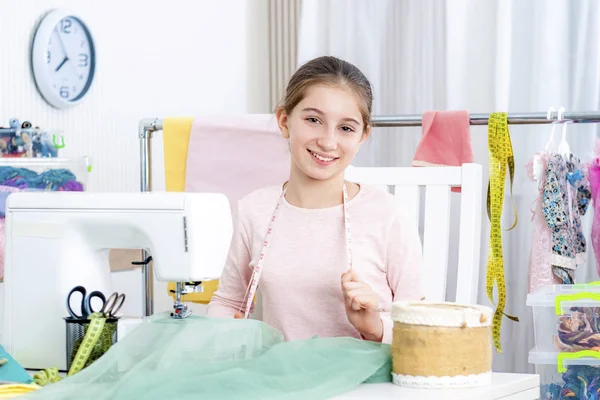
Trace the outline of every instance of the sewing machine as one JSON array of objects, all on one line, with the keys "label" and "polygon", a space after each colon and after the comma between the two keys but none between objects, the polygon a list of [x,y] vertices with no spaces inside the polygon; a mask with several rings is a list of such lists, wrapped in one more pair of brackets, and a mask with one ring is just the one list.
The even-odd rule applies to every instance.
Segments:
[{"label": "sewing machine", "polygon": [[180,296],[190,290],[198,290],[199,282],[219,279],[225,262],[232,234],[231,208],[225,195],[213,193],[138,193],[22,192],[12,194],[8,197],[6,209],[5,270],[5,317],[2,323],[4,345],[9,353],[26,369],[40,369],[52,367],[66,370],[66,331],[64,319],[67,315],[66,298],[72,288],[79,285],[108,294],[112,292],[108,250],[113,249],[144,249],[152,259],[152,268],[158,281],[178,282],[172,314],[173,318],[186,318],[190,313],[186,306],[180,302]]}]

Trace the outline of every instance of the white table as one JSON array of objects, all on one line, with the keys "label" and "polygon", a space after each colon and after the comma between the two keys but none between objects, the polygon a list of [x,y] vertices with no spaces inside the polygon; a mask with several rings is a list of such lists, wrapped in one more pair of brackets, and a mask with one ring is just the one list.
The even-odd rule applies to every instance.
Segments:
[{"label": "white table", "polygon": [[364,384],[342,395],[335,397],[331,400],[382,399],[408,399],[433,400],[538,400],[540,395],[540,379],[538,374],[523,374],[493,373],[491,385],[476,388],[460,389],[423,389],[405,388],[389,383],[382,383]]},{"label": "white table", "polygon": [[[540,379],[538,374],[521,374],[493,373],[491,385],[483,387],[464,389],[417,389],[400,387],[391,383],[382,383],[364,384],[348,392],[333,398],[330,400],[383,399],[397,399],[402,400],[406,399],[431,400],[539,400],[540,390]],[[32,376],[36,371],[28,371]],[[59,373],[63,377],[67,375],[63,373]]]}]

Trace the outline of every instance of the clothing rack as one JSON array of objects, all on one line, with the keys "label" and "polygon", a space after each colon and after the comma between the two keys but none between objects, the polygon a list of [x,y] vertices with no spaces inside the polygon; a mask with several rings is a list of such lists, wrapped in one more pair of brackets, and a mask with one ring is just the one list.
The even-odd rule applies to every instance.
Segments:
[{"label": "clothing rack", "polygon": [[[508,113],[508,123],[514,125],[545,124],[556,122],[583,123],[600,123],[600,111],[594,112],[582,112],[564,113],[561,121],[557,121],[558,114],[555,110],[548,119],[547,113]],[[401,127],[422,126],[422,115],[393,115],[391,116],[377,116],[372,118],[373,127]],[[487,125],[490,114],[470,114],[470,125]]]},{"label": "clothing rack", "polygon": [[[162,130],[163,126],[163,120],[159,118],[147,118],[140,121],[139,125],[138,136],[140,140],[140,166],[141,192],[148,192],[152,190],[151,157],[151,140],[154,132]],[[555,122],[566,123],[600,123],[600,111],[588,112],[567,112],[563,114],[562,119],[558,122],[558,111],[549,114],[540,112],[536,113],[508,113],[508,124],[514,125],[550,124]],[[372,127],[417,127],[422,125],[422,115],[384,115],[372,117]],[[151,263],[142,266],[143,288],[143,316],[149,316],[153,314],[153,289],[152,285],[153,279]],[[487,125],[490,114],[470,114],[470,125]],[[150,254],[143,250],[142,259],[147,260]]]}]

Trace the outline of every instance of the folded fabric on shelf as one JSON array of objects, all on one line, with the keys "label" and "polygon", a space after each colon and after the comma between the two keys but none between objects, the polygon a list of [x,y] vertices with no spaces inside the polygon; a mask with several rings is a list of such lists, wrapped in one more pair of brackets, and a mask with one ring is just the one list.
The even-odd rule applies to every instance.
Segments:
[{"label": "folded fabric on shelf", "polygon": [[10,166],[2,166],[0,169],[0,185],[15,187],[22,189],[38,189],[54,191],[84,191],[83,184],[77,180],[76,174],[67,169],[48,169],[43,172],[39,173],[26,168],[18,168]]}]

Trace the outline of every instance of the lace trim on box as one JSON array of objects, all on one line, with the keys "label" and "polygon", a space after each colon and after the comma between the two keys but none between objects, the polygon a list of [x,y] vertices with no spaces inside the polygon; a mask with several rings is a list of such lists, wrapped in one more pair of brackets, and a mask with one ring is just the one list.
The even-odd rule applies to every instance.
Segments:
[{"label": "lace trim on box", "polygon": [[400,386],[419,388],[441,388],[464,387],[483,386],[491,383],[491,371],[486,373],[464,376],[456,376],[452,377],[448,376],[441,377],[429,376],[431,377],[402,375],[393,373],[393,383]]}]

